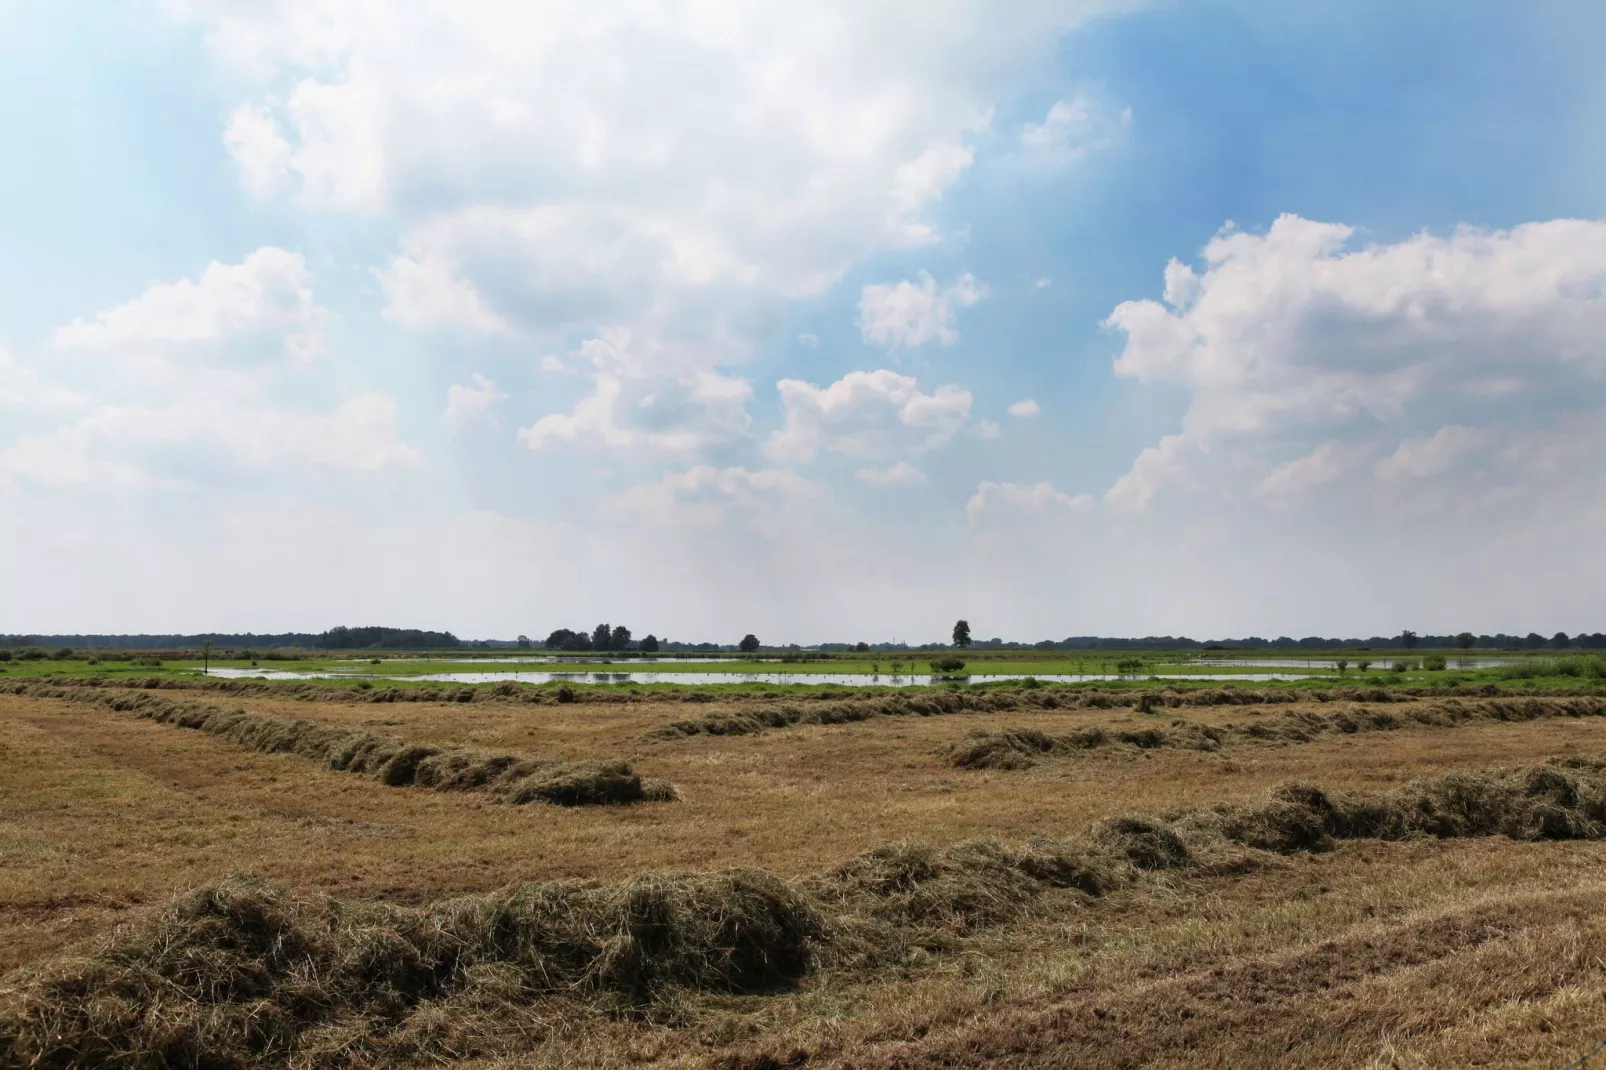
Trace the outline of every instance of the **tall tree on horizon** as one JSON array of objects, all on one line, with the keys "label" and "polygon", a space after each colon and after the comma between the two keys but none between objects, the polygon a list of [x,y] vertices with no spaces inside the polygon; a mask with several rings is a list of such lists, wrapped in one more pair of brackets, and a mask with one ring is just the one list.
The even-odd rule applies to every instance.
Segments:
[{"label": "tall tree on horizon", "polygon": [[968,648],[971,644],[971,630],[967,620],[959,619],[954,626],[952,634],[953,645],[960,648]]}]

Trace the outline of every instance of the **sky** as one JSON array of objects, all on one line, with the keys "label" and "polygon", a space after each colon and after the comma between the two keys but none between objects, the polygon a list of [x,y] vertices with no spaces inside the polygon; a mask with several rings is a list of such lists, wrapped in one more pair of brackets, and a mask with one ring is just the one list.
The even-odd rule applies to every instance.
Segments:
[{"label": "sky", "polygon": [[961,616],[979,637],[1331,635],[1602,630],[1606,621],[1606,182],[1606,6],[1590,0],[1518,5],[1492,0],[1065,0],[761,3],[708,0],[135,0],[86,5],[0,0],[0,633],[271,632],[376,623],[501,638],[609,621],[687,641],[941,641]]}]

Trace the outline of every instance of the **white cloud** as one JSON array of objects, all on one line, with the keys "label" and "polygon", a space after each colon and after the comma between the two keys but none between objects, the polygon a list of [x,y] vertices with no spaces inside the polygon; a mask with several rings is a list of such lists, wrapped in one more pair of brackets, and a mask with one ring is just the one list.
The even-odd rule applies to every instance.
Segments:
[{"label": "white cloud", "polygon": [[926,480],[925,475],[908,462],[900,460],[884,468],[861,468],[856,473],[856,478],[865,483],[880,486],[909,486],[923,484]]},{"label": "white cloud", "polygon": [[24,437],[0,452],[0,480],[52,487],[80,487],[88,489],[177,483],[179,479],[154,459],[153,452],[177,447],[189,461],[210,460],[214,448],[219,458],[262,471],[285,463],[335,471],[370,472],[418,463],[420,455],[397,437],[395,400],[375,392],[355,395],[330,412],[304,412],[262,405],[244,391],[212,390],[185,395],[160,406],[137,404],[100,406],[84,417],[47,433]]},{"label": "white cloud", "polygon": [[788,515],[825,495],[823,487],[785,469],[750,470],[738,467],[718,468],[698,465],[682,473],[666,473],[658,482],[635,486],[609,500],[608,504],[616,514],[654,524],[719,529],[736,522],[773,535],[783,530]]},{"label": "white cloud", "polygon": [[1377,462],[1374,470],[1379,479],[1386,482],[1399,482],[1421,480],[1445,473],[1469,454],[1490,444],[1496,436],[1489,430],[1454,425],[1441,428],[1430,436],[1409,439],[1401,443],[1393,453]]},{"label": "white cloud", "polygon": [[533,450],[544,450],[560,444],[614,450],[633,449],[657,455],[684,456],[745,436],[752,421],[745,408],[753,393],[750,382],[709,371],[692,372],[673,378],[643,376],[631,351],[629,335],[621,333],[590,340],[581,346],[579,355],[590,360],[595,367],[593,392],[581,399],[570,413],[553,413],[518,431],[518,440]]},{"label": "white cloud", "polygon": [[776,383],[785,413],[785,425],[766,442],[765,453],[773,461],[789,464],[808,463],[822,450],[867,458],[890,457],[900,452],[929,450],[948,442],[968,422],[972,400],[970,392],[951,385],[939,386],[931,395],[920,392],[916,379],[883,369],[872,372],[854,371],[824,389],[800,380],[785,379]]},{"label": "white cloud", "polygon": [[999,438],[1002,434],[1000,425],[994,421],[983,419],[976,422],[976,433],[979,438],[986,440]]},{"label": "white cloud", "polygon": [[[199,26],[217,59],[261,88],[235,112],[226,137],[250,189],[262,195],[294,195],[305,207],[387,217],[401,232],[400,247],[380,272],[392,320],[411,328],[442,326],[511,334],[542,348],[614,326],[633,332],[642,379],[677,380],[748,358],[776,337],[788,300],[819,295],[869,256],[943,240],[933,209],[967,175],[996,108],[1028,71],[1051,68],[1060,35],[1130,0],[1026,0],[1003,11],[980,0],[956,0],[931,19],[905,9],[835,0],[803,5],[641,5],[625,0],[543,0],[522,6],[476,2],[395,8],[340,0],[163,0],[170,14]],[[938,308],[931,319],[877,328],[907,344],[953,337],[950,314]],[[975,299],[981,291],[967,282],[946,295],[951,308]]]},{"label": "white cloud", "polygon": [[242,182],[249,193],[260,198],[272,197],[283,191],[290,181],[292,149],[269,110],[261,105],[247,103],[239,105],[229,116],[223,136],[224,144],[240,168]]},{"label": "white cloud", "polygon": [[1040,406],[1033,398],[1026,398],[1012,404],[1007,408],[1010,414],[1018,418],[1031,418],[1040,414]]},{"label": "white cloud", "polygon": [[1116,111],[1085,94],[1057,101],[1049,109],[1041,123],[1026,123],[1019,137],[1024,162],[1033,169],[1052,170],[1082,159],[1091,153],[1109,148],[1123,129],[1131,125],[1131,108]]},{"label": "white cloud", "polygon": [[973,525],[982,522],[988,515],[1006,511],[1047,516],[1080,514],[1092,510],[1094,502],[1091,496],[1086,494],[1071,496],[1058,491],[1047,481],[1031,485],[1004,482],[982,481],[966,506],[966,516]]},{"label": "white cloud", "polygon": [[971,306],[986,296],[987,288],[967,272],[951,285],[940,289],[931,274],[921,271],[918,281],[905,280],[894,284],[869,284],[861,290],[858,324],[865,342],[889,348],[916,347],[935,340],[946,346],[958,340],[954,322],[956,308]]},{"label": "white cloud", "polygon": [[1492,232],[1463,227],[1446,238],[1423,234],[1392,244],[1355,248],[1352,228],[1284,215],[1263,236],[1226,229],[1205,248],[1203,275],[1174,260],[1165,269],[1165,303],[1132,300],[1117,307],[1107,322],[1127,335],[1115,371],[1148,382],[1175,383],[1193,391],[1181,429],[1145,451],[1108,493],[1112,504],[1143,509],[1168,487],[1228,495],[1252,471],[1263,490],[1294,486],[1326,474],[1339,460],[1336,452],[1288,456],[1287,450],[1333,442],[1394,454],[1374,469],[1381,479],[1410,475],[1474,441],[1488,428],[1584,407],[1599,411],[1606,371],[1606,299],[1606,223],[1561,219]]},{"label": "white cloud", "polygon": [[310,273],[301,255],[271,246],[258,249],[236,266],[212,262],[198,279],[152,286],[140,297],[98,314],[92,322],[77,321],[54,332],[56,349],[142,355],[200,348],[257,337],[281,340],[284,353],[303,361],[323,352],[323,328],[329,314],[315,302]]},{"label": "white cloud", "polygon": [[443,422],[448,429],[457,430],[481,418],[498,402],[506,399],[508,395],[500,392],[495,383],[478,372],[472,375],[472,385],[454,384],[448,389],[447,404],[443,414]]},{"label": "white cloud", "polygon": [[[199,24],[218,59],[263,86],[261,99],[236,112],[229,140],[254,191],[284,192],[286,171],[299,179],[299,198],[310,207],[390,215],[404,228],[407,260],[430,280],[456,279],[483,300],[483,310],[521,331],[550,332],[618,324],[661,333],[666,355],[708,345],[710,331],[745,355],[770,330],[780,299],[819,293],[867,255],[939,239],[930,209],[969,171],[979,136],[1022,72],[1051,64],[1059,36],[1128,0],[1031,0],[1001,11],[979,0],[956,0],[938,18],[911,20],[908,10],[834,0],[797,6],[697,4],[672,7],[589,0],[552,0],[520,6],[472,3],[407,9],[325,0],[243,4],[233,0],[165,0],[175,17]],[[411,323],[403,290],[394,315]]]},{"label": "white cloud", "polygon": [[1042,123],[1026,125],[1021,136],[1022,144],[1032,148],[1045,148],[1064,145],[1086,136],[1092,127],[1091,103],[1087,98],[1079,96],[1073,99],[1058,101],[1051,106]]},{"label": "white cloud", "polygon": [[1034,288],[1041,290],[1046,289],[1052,286],[1052,279],[1045,277],[1039,277],[1034,284]]},{"label": "white cloud", "polygon": [[399,438],[395,399],[374,390],[335,390],[306,359],[322,351],[327,312],[315,301],[311,275],[299,254],[264,246],[235,266],[213,262],[196,278],[155,285],[128,302],[57,329],[53,338],[59,361],[71,367],[70,355],[87,354],[98,400],[42,385],[32,373],[3,377],[28,388],[30,409],[70,401],[83,411],[71,419],[12,439],[0,454],[0,476],[9,484],[96,489],[117,487],[215,484],[250,470],[262,478],[313,470],[329,472],[373,472],[418,463],[419,454]]},{"label": "white cloud", "polygon": [[1347,467],[1344,447],[1336,442],[1324,442],[1309,454],[1281,464],[1268,473],[1260,483],[1263,493],[1274,496],[1296,494],[1330,482],[1342,475]]},{"label": "white cloud", "polygon": [[7,350],[0,348],[0,406],[6,406],[32,409],[70,407],[84,404],[87,400],[81,393],[59,384],[47,381],[32,368],[23,364]]},{"label": "white cloud", "polygon": [[387,297],[386,317],[412,329],[429,329],[437,327],[459,327],[478,334],[506,333],[508,324],[487,308],[481,296],[472,285],[453,274],[450,266],[438,259],[418,259],[404,255],[394,257],[386,267],[375,272]]},{"label": "white cloud", "polygon": [[566,365],[560,358],[552,354],[547,354],[542,356],[539,362],[539,369],[546,372],[562,372],[566,370]]},{"label": "white cloud", "polygon": [[811,333],[803,333],[798,335],[797,342],[805,348],[810,349],[818,348],[819,340],[818,335]]}]

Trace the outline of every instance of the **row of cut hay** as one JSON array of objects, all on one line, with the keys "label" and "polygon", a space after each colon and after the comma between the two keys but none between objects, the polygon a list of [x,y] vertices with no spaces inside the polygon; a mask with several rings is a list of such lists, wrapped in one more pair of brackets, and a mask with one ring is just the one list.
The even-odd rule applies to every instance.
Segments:
[{"label": "row of cut hay", "polygon": [[414,908],[303,897],[239,876],[191,893],[79,953],[17,971],[0,982],[0,1068],[329,1066],[421,1064],[466,1057],[516,1055],[532,1031],[589,1008],[650,1014],[677,992],[757,994],[784,990],[814,971],[909,967],[917,955],[958,949],[976,931],[1009,922],[1038,903],[1064,911],[1066,899],[1043,900],[1053,889],[1085,904],[1121,885],[1168,871],[1201,879],[1223,870],[1211,858],[1235,850],[1239,867],[1260,851],[1291,853],[1324,850],[1345,839],[1508,835],[1523,840],[1601,838],[1606,834],[1606,761],[1579,758],[1524,768],[1445,774],[1379,796],[1331,793],[1307,786],[1284,786],[1260,803],[1194,808],[1164,817],[1131,816],[1103,822],[1081,837],[1009,845],[983,839],[946,847],[902,843],[869,851],[832,871],[787,882],[756,871],[643,877],[614,885],[536,884]]},{"label": "row of cut hay", "polygon": [[[1144,709],[1232,705],[1250,706],[1339,701],[1384,704],[1434,697],[1599,695],[1600,687],[1584,686],[1503,692],[1499,685],[1418,687],[1343,686],[1316,690],[1237,686],[1229,682],[1213,687],[1142,690],[1103,688],[1096,684],[1029,686],[992,685],[964,688],[939,686],[904,689],[890,695],[885,687],[852,691],[829,686],[805,692],[719,694],[693,688],[644,692],[614,687],[532,685],[509,681],[486,685],[352,687],[313,682],[151,676],[146,678],[86,678],[74,681],[74,686],[144,690],[191,690],[309,702],[425,703],[618,704],[679,702],[688,704],[739,703],[742,714],[755,713],[752,722],[733,723],[726,714],[678,721],[659,730],[663,737],[703,734],[737,734],[797,723],[817,723],[817,716],[800,719],[784,717],[772,725],[754,711],[772,712],[772,707],[851,706],[854,712],[828,724],[889,715],[930,715],[966,712],[1138,707]],[[19,681],[0,685],[0,692],[30,685]]]},{"label": "row of cut hay", "polygon": [[372,775],[390,787],[418,786],[439,791],[482,792],[498,801],[521,805],[537,802],[571,806],[677,800],[679,794],[667,781],[641,777],[624,761],[572,762],[555,758],[491,753],[410,743],[312,720],[283,718],[196,702],[181,701],[147,691],[116,691],[32,684],[11,692],[101,706],[177,727],[197,730],[260,753],[293,753],[335,770]]},{"label": "row of cut hay", "polygon": [[[1203,706],[1274,706],[1301,703],[1366,703],[1377,705],[1413,703],[1429,698],[1449,698],[1456,701],[1493,697],[1520,704],[1539,696],[1534,693],[1508,693],[1490,685],[1474,689],[1408,689],[1352,688],[1329,691],[1225,688],[1193,691],[1126,692],[1070,688],[950,690],[934,689],[893,695],[847,696],[824,694],[809,697],[817,701],[797,701],[799,696],[773,696],[769,703],[744,699],[738,708],[662,724],[646,734],[649,741],[665,741],[701,735],[735,736],[800,725],[855,723],[882,716],[933,716],[941,714],[1070,711],[1135,707],[1147,711]],[[1564,689],[1549,696],[1568,700],[1601,700],[1601,692],[1584,689]]]},{"label": "row of cut hay", "polygon": [[1517,698],[1457,700],[1418,704],[1397,709],[1376,709],[1360,706],[1334,712],[1292,711],[1252,721],[1214,725],[1181,721],[1132,729],[1087,728],[1060,735],[1020,726],[976,731],[940,751],[947,764],[966,769],[1016,770],[1032,767],[1044,758],[1072,755],[1103,747],[1125,745],[1141,749],[1174,748],[1213,751],[1238,742],[1305,743],[1336,734],[1350,734],[1418,727],[1452,727],[1478,723],[1531,721],[1540,719],[1606,716],[1606,698],[1576,697],[1572,698]]}]

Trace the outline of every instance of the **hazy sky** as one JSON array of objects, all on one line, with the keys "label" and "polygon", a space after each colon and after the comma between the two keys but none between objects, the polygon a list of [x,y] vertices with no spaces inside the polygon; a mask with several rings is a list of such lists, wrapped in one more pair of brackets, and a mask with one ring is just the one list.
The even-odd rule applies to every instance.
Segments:
[{"label": "hazy sky", "polygon": [[752,2],[192,0],[73,4],[0,4],[0,632],[279,630],[380,623],[503,637],[607,620],[688,640],[941,639],[960,615],[983,637],[1602,630],[1606,611],[1606,4],[1463,0]]}]

